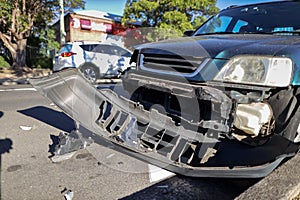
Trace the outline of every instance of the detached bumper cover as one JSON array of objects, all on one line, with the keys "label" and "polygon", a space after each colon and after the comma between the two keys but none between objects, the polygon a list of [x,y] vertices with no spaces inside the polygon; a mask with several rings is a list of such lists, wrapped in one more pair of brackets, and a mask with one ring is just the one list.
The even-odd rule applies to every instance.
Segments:
[{"label": "detached bumper cover", "polygon": [[144,110],[142,106],[123,97],[108,89],[98,90],[87,82],[78,70],[66,70],[47,77],[36,79],[31,79],[30,82],[34,87],[52,101],[66,113],[92,134],[85,137],[92,137],[95,142],[99,141],[103,139],[115,145],[115,149],[122,152],[139,159],[179,174],[198,177],[224,177],[247,178],[254,178],[267,176],[270,173],[278,166],[283,159],[296,153],[299,146],[292,144],[279,136],[273,136],[264,145],[256,147],[251,147],[237,141],[228,139],[217,134],[202,134],[192,129],[187,129],[182,126],[177,124],[169,117],[160,113],[155,110],[148,111]]}]

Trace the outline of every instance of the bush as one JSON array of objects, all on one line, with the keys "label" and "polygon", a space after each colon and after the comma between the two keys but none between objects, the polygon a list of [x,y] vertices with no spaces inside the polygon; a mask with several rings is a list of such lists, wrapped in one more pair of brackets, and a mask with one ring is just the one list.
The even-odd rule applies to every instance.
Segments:
[{"label": "bush", "polygon": [[10,64],[5,60],[3,56],[0,56],[0,69],[5,69],[10,67]]},{"label": "bush", "polygon": [[40,57],[31,60],[29,64],[27,61],[27,64],[33,68],[44,69],[52,69],[53,65],[53,63],[52,58],[51,58],[44,56],[38,56]]}]

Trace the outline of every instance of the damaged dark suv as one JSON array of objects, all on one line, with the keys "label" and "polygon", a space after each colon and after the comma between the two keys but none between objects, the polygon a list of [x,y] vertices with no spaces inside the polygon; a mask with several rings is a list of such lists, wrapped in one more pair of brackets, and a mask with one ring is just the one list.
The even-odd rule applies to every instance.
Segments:
[{"label": "damaged dark suv", "polygon": [[129,92],[130,100],[120,96],[109,90],[95,90],[84,81],[77,72],[68,71],[57,74],[50,80],[31,80],[33,85],[44,92],[47,96],[84,127],[93,133],[91,137],[101,137],[120,147],[118,150],[171,171],[189,176],[206,177],[262,177],[267,175],[273,170],[286,158],[294,155],[299,151],[300,141],[300,23],[298,15],[300,8],[300,1],[280,1],[276,2],[231,7],[222,11],[211,18],[188,37],[142,45],[134,51],[131,62],[136,63],[135,69],[127,71],[123,78],[123,87]]},{"label": "damaged dark suv", "polygon": [[[128,73],[124,79],[125,88],[133,94],[131,98],[134,102],[139,102],[147,109],[156,108],[172,118],[174,123],[209,137],[217,138],[220,142],[207,144],[182,133],[176,133],[181,139],[175,140],[173,135],[166,132],[155,135],[157,142],[153,139],[143,140],[153,150],[168,155],[172,161],[193,167],[212,166],[220,166],[237,167],[262,165],[273,160],[283,154],[288,154],[298,151],[291,146],[300,142],[299,126],[300,118],[300,73],[300,21],[297,17],[297,12],[300,8],[300,1],[285,1],[227,8],[213,17],[193,33],[192,37],[143,45],[135,50],[132,60],[137,63],[137,70]],[[175,142],[180,144],[174,150],[168,140],[171,136]],[[203,149],[203,145],[207,145],[207,149]]]}]

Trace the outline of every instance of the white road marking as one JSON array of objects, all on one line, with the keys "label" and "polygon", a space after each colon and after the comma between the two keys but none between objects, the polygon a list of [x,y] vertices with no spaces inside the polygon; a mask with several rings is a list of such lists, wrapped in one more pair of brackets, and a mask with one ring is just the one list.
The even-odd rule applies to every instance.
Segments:
[{"label": "white road marking", "polygon": [[6,92],[21,91],[38,91],[34,88],[16,88],[14,89],[0,89],[0,92]]},{"label": "white road marking", "polygon": [[109,155],[106,157],[108,159],[114,156],[116,154],[113,153]]}]

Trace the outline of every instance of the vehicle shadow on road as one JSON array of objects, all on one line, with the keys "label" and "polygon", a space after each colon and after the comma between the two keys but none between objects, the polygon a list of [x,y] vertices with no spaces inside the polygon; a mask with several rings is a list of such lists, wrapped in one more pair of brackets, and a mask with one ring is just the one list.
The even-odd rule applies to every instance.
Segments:
[{"label": "vehicle shadow on road", "polygon": [[30,117],[34,118],[47,124],[61,130],[65,132],[70,132],[75,129],[75,125],[74,120],[62,112],[57,111],[50,108],[45,107],[41,106],[36,106],[38,107],[33,107],[28,109],[22,110],[18,110],[18,112]]},{"label": "vehicle shadow on road", "polygon": [[8,138],[4,138],[6,139],[0,139],[0,156],[5,153],[9,153],[9,152],[12,148],[12,144],[13,144],[12,140]]},{"label": "vehicle shadow on road", "polygon": [[250,187],[259,181],[261,179],[228,179],[198,178],[186,177],[178,175],[171,178],[155,184],[149,187],[135,193],[126,197],[122,198],[122,200],[134,200],[143,199],[147,200],[158,199],[183,199],[188,200],[199,199],[203,199],[207,200],[211,199],[215,200],[220,199],[224,200],[228,199],[234,199]]},{"label": "vehicle shadow on road", "polygon": [[2,167],[2,154],[9,153],[12,148],[12,144],[13,144],[12,140],[8,138],[4,138],[6,139],[0,139],[0,171],[1,169],[0,176],[0,200],[1,198],[1,186],[2,182],[1,178],[2,170],[1,171]]}]

